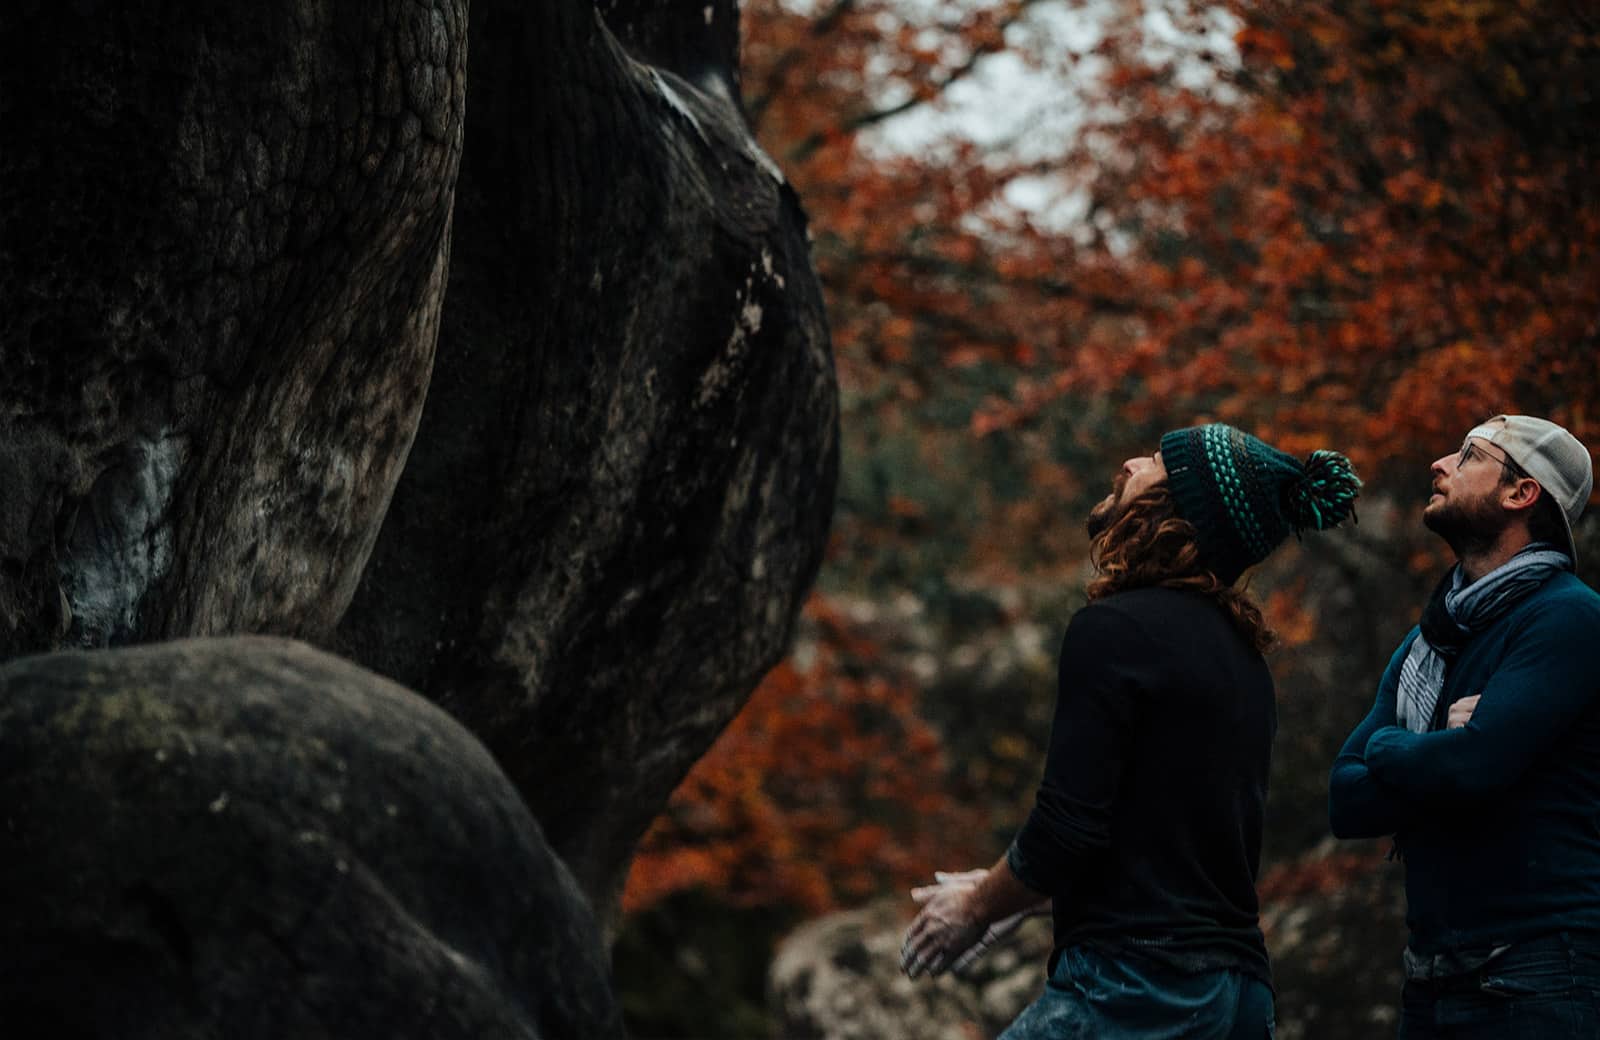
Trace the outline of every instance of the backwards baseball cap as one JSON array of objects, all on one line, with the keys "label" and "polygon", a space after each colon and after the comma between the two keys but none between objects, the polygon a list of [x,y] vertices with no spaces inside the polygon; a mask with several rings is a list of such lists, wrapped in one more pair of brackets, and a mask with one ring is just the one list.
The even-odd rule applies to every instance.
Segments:
[{"label": "backwards baseball cap", "polygon": [[1588,449],[1566,429],[1545,419],[1521,415],[1500,415],[1472,429],[1466,436],[1479,438],[1497,446],[1560,505],[1566,536],[1566,550],[1576,565],[1576,549],[1571,528],[1581,515],[1593,489],[1593,463]]}]

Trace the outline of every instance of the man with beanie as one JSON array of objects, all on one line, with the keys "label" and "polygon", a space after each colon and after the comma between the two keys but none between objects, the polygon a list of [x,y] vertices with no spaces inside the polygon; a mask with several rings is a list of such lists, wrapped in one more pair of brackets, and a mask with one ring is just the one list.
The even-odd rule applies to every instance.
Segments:
[{"label": "man with beanie", "polygon": [[1045,993],[1003,1033],[1004,1040],[1042,1040],[1047,1037],[1267,1037],[1273,1019],[1269,964],[1258,922],[1255,890],[1271,744],[1276,726],[1274,685],[1261,654],[1271,639],[1258,608],[1235,585],[1244,569],[1265,558],[1292,531],[1332,527],[1349,513],[1359,483],[1343,455],[1318,451],[1303,463],[1230,426],[1215,424],[1168,432],[1155,454],[1126,461],[1112,491],[1088,516],[1096,576],[1087,589],[1089,604],[1071,619],[1061,649],[1057,707],[1036,806],[1004,855],[990,870],[938,876],[942,883],[912,893],[924,907],[907,932],[901,964],[910,977],[963,967],[1028,909],[1050,899],[1056,936]]},{"label": "man with beanie", "polygon": [[1436,459],[1423,523],[1447,542],[1458,558],[1389,662],[1370,713],[1346,741],[1330,778],[1330,817],[1334,834],[1346,838],[1392,835],[1405,865],[1409,931],[1400,1035],[1408,1040],[1435,1038],[1600,1038],[1600,668],[1600,596],[1576,577],[1572,528],[1593,490],[1593,465],[1589,451],[1561,426],[1533,416],[1500,415],[1471,430],[1459,451]]}]

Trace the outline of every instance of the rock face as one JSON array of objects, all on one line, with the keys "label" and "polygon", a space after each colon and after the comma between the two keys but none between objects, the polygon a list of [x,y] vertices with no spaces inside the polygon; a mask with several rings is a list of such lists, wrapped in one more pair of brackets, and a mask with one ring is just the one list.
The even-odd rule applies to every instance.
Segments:
[{"label": "rock face", "polygon": [[445,282],[466,87],[466,0],[220,4],[24,3],[0,6],[0,659],[62,646],[92,647],[187,635],[267,631],[315,638],[331,629],[353,593],[410,445],[429,379]]},{"label": "rock face", "polygon": [[434,706],[393,683],[298,643],[268,637],[186,641],[145,648],[32,657],[0,667],[0,1011],[7,1035],[78,1037],[300,1037],[533,1038],[614,1037],[622,1034],[597,927],[570,874],[545,845],[538,826],[481,745]]},{"label": "rock face", "polygon": [[330,647],[424,694],[468,726],[495,755],[605,918],[640,834],[784,648],[825,546],[837,466],[837,398],[823,308],[798,199],[754,140],[737,103],[738,8],[734,0],[474,1],[456,0],[273,0],[250,4],[22,3],[0,8],[0,656],[238,633],[285,634]]},{"label": "rock face", "polygon": [[735,3],[603,3],[604,24],[589,3],[528,4],[473,2],[466,134],[446,304],[431,389],[413,450],[363,581],[336,637],[342,652],[432,697],[483,737],[601,913],[607,918],[638,839],[679,781],[784,651],[826,540],[837,470],[836,393],[823,308],[797,199],[745,126],[736,98],[737,12]]}]

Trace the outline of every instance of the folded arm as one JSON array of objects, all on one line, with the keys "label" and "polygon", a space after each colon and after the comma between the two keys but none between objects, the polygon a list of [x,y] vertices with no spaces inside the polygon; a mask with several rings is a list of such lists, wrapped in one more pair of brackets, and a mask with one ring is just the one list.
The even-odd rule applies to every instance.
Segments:
[{"label": "folded arm", "polygon": [[1555,744],[1600,692],[1600,681],[1588,660],[1600,636],[1600,613],[1583,605],[1555,604],[1531,618],[1480,692],[1480,699],[1464,727],[1419,734],[1390,725],[1372,731],[1363,750],[1367,766],[1379,783],[1412,798],[1434,800],[1463,795],[1480,795],[1502,790],[1517,782],[1541,753]]},{"label": "folded arm", "polygon": [[1344,839],[1382,836],[1394,833],[1401,827],[1412,807],[1409,799],[1400,792],[1390,788],[1372,773],[1366,760],[1366,749],[1372,734],[1386,727],[1393,727],[1396,719],[1396,693],[1400,668],[1416,635],[1413,630],[1412,637],[1404,640],[1384,671],[1373,708],[1347,739],[1333,765],[1329,782],[1329,815],[1331,829],[1335,836]]}]

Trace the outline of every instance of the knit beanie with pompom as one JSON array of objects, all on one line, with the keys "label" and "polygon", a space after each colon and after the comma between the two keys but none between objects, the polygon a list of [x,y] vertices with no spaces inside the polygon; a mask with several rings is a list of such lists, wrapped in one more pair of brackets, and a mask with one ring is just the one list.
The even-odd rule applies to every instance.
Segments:
[{"label": "knit beanie with pompom", "polygon": [[1265,559],[1291,532],[1332,528],[1353,512],[1353,503],[1361,484],[1347,457],[1334,451],[1318,450],[1302,462],[1231,425],[1217,423],[1171,431],[1162,436],[1160,450],[1178,514],[1195,527],[1203,563],[1225,584],[1232,584],[1249,567]]}]

